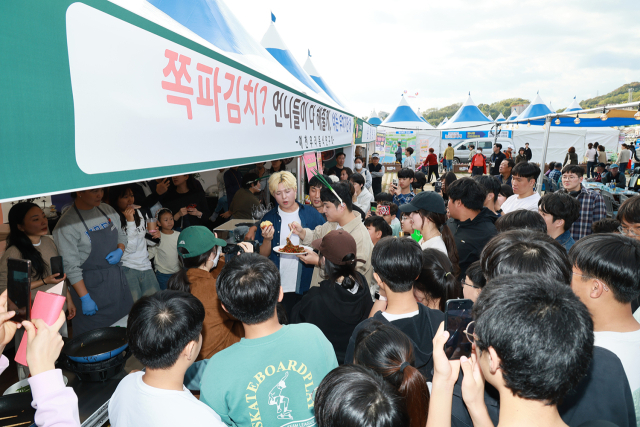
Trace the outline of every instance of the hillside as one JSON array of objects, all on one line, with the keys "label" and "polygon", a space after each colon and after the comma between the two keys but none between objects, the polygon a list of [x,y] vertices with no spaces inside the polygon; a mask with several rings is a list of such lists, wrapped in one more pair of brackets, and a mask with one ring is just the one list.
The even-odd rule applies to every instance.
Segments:
[{"label": "hillside", "polygon": [[580,104],[583,109],[594,108],[601,105],[618,104],[628,102],[628,88],[634,88],[633,97],[633,101],[640,101],[640,82],[631,82],[633,83],[626,84],[606,94],[596,97],[580,101]]}]

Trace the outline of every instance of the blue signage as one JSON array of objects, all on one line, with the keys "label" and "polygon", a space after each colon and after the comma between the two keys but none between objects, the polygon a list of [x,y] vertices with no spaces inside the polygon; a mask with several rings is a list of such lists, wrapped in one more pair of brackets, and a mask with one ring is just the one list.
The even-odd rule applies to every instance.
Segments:
[{"label": "blue signage", "polygon": [[[480,138],[493,138],[495,135],[490,131],[442,131],[442,139],[447,140],[471,139]],[[499,137],[504,138],[512,138],[512,131],[502,131],[499,135]]]}]

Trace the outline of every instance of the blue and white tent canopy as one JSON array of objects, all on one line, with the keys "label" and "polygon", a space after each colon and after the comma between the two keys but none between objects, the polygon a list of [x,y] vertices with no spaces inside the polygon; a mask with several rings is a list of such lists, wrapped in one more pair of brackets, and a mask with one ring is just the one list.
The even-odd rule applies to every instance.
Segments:
[{"label": "blue and white tent canopy", "polygon": [[382,121],[378,116],[378,115],[374,109],[371,113],[369,119],[366,121],[370,124],[376,126],[380,125],[382,122]]},{"label": "blue and white tent canopy", "polygon": [[448,116],[446,116],[437,127],[437,129],[440,129],[448,120]]},{"label": "blue and white tent canopy", "polygon": [[518,114],[517,120],[526,120],[530,118],[537,117],[549,114],[553,112],[549,107],[541,98],[538,93],[535,99],[519,116]]},{"label": "blue and white tent canopy", "polygon": [[506,121],[506,120],[502,113],[500,113],[498,117],[497,117],[495,121],[496,123],[498,122],[502,122]]},{"label": "blue and white tent canopy", "polygon": [[488,116],[487,114],[487,118],[491,121],[495,121],[494,120],[491,115],[490,113]]},{"label": "blue and white tent canopy", "polygon": [[575,96],[572,102],[564,111],[564,112],[577,111],[582,110],[582,108],[579,104],[576,99],[576,97]]},{"label": "blue and white tent canopy", "polygon": [[512,121],[510,120],[515,120],[518,116],[517,112],[514,111],[507,119],[507,120]]},{"label": "blue and white tent canopy", "polygon": [[420,117],[409,105],[407,101],[403,96],[397,108],[382,122],[382,126],[388,126],[396,128],[419,129],[434,129],[434,127]]},{"label": "blue and white tent canopy", "polygon": [[465,102],[454,115],[446,123],[442,125],[441,129],[447,129],[481,125],[485,124],[487,125],[491,125],[492,121],[484,115],[476,105],[470,96],[469,96]]},{"label": "blue and white tent canopy", "polygon": [[312,62],[310,52],[309,52],[308,56],[303,68],[306,72],[313,80],[318,86],[320,86],[325,93],[338,104],[343,107],[345,107],[345,105],[329,87],[324,79],[320,75]]}]

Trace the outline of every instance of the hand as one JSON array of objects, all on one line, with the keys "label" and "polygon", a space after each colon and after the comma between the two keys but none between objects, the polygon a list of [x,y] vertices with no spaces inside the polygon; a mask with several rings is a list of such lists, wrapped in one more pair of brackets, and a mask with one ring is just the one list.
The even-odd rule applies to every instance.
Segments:
[{"label": "hand", "polygon": [[80,298],[82,305],[82,311],[84,315],[91,316],[95,314],[98,310],[97,304],[92,300],[89,294],[89,292],[82,297]]},{"label": "hand", "polygon": [[461,388],[462,392],[462,396],[467,406],[476,405],[485,405],[484,396],[484,385],[485,381],[474,351],[472,353],[470,358],[463,356],[460,359],[461,368],[464,375]]},{"label": "hand", "polygon": [[63,276],[59,278],[57,274],[56,274],[43,278],[43,284],[46,285],[50,285],[57,284],[61,282],[66,279],[66,274],[63,274]]},{"label": "hand", "polygon": [[391,184],[389,188],[390,190],[390,194],[395,195],[399,194],[398,193],[398,187],[396,185],[392,184]]},{"label": "hand", "polygon": [[198,217],[202,216],[202,212],[199,211],[195,208],[191,209],[187,209],[188,213],[191,215]]},{"label": "hand", "polygon": [[186,216],[188,213],[188,209],[185,207],[184,207],[180,209],[178,213],[179,213],[179,217]]},{"label": "hand", "polygon": [[107,260],[109,264],[113,265],[119,263],[121,258],[123,254],[123,250],[119,248],[117,248],[117,249],[108,254],[105,259]]},{"label": "hand", "polygon": [[162,195],[167,192],[170,184],[170,180],[166,177],[165,179],[157,183],[156,190],[157,195]]},{"label": "hand", "polygon": [[15,311],[7,311],[7,291],[5,290],[0,296],[0,354],[4,349],[4,348],[13,338],[15,334],[16,330],[18,326],[16,323],[9,321],[15,314]]},{"label": "hand", "polygon": [[306,232],[304,228],[299,223],[294,221],[289,224],[290,231],[291,229],[295,235],[296,233],[300,238],[302,240],[306,237]]},{"label": "hand", "polygon": [[[245,253],[253,253],[253,246],[251,243],[245,242],[241,242],[237,244],[239,245],[238,246],[242,247]],[[238,255],[240,255],[240,252],[238,252]]]},{"label": "hand", "polygon": [[76,315],[77,310],[69,292],[67,292],[66,300],[67,304],[67,308],[69,313],[67,317],[67,321],[73,319]]},{"label": "hand", "polygon": [[437,383],[441,385],[453,386],[458,379],[460,368],[460,360],[449,360],[444,350],[444,346],[449,338],[449,332],[444,330],[444,322],[441,323],[433,339],[433,352],[434,368],[433,385]]},{"label": "hand", "polygon": [[269,226],[263,229],[262,232],[263,239],[271,241],[273,239],[275,232],[275,228],[271,225],[269,225]]},{"label": "hand", "polygon": [[255,235],[257,231],[257,227],[255,226],[251,226],[253,227],[250,227],[248,232],[245,235],[244,240],[247,241],[251,241],[255,240]]},{"label": "hand", "polygon": [[310,249],[306,249],[306,252],[302,254],[296,254],[300,260],[304,263],[308,265],[318,266],[319,258],[318,254],[314,252]]},{"label": "hand", "polygon": [[65,320],[64,312],[61,312],[57,320],[53,325],[49,326],[41,319],[36,319],[31,322],[27,321],[22,322],[28,337],[26,358],[32,377],[40,373],[55,369],[55,362],[59,356],[64,344],[59,331]]},{"label": "hand", "polygon": [[152,230],[148,232],[150,234],[152,239],[157,240],[159,240],[161,236],[160,237],[160,232],[157,230]]},{"label": "hand", "polygon": [[220,215],[220,217],[225,218],[229,218],[231,216],[231,212],[229,211],[228,211],[224,212],[224,213]]},{"label": "hand", "polygon": [[134,217],[135,211],[133,208],[128,208],[124,211],[124,215],[126,219],[128,222],[132,222],[134,221]]}]

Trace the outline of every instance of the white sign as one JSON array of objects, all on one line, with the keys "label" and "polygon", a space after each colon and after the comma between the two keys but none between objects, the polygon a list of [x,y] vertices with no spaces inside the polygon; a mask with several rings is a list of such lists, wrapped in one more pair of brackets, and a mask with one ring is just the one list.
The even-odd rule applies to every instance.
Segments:
[{"label": "white sign", "polygon": [[81,3],[74,3],[67,9],[67,38],[74,105],[76,161],[81,169],[88,174],[123,171],[194,163],[194,157],[204,162],[296,152],[303,150],[321,150],[352,143],[353,118],[255,76],[251,70],[241,70],[149,32]]},{"label": "white sign", "polygon": [[363,122],[362,142],[365,143],[372,142],[376,140],[376,136],[377,132],[376,127],[371,125],[366,122]]}]

